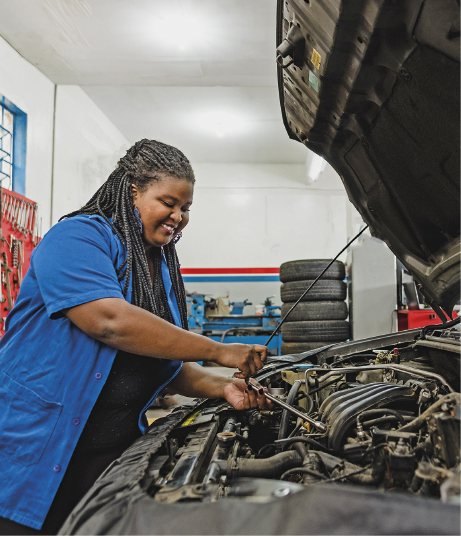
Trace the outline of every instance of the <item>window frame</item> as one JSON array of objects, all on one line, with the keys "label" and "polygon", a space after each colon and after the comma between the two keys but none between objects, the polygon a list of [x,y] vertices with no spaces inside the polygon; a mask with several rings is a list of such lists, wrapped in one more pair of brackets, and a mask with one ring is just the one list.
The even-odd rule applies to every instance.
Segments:
[{"label": "window frame", "polygon": [[27,140],[27,114],[15,105],[7,98],[0,94],[0,102],[1,106],[11,113],[14,117],[12,142],[13,146],[12,161],[12,173],[11,182],[13,191],[25,196],[26,166]]}]

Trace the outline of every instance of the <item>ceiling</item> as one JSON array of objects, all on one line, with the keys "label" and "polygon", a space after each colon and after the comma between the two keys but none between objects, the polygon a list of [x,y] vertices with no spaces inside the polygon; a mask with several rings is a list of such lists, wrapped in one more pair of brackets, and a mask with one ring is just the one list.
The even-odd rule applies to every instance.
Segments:
[{"label": "ceiling", "polygon": [[289,139],[281,121],[277,91],[272,87],[210,87],[114,86],[85,86],[85,91],[127,138],[131,142],[151,137],[180,147],[192,161],[216,163],[227,162],[252,163],[304,163],[308,150],[299,143]]},{"label": "ceiling", "polygon": [[282,123],[278,100],[275,60],[275,28],[276,0],[30,0],[0,0],[0,34],[23,56],[55,83],[80,85],[131,143],[147,136],[179,145],[194,162],[301,163],[305,161],[307,150],[299,144],[289,140]]}]

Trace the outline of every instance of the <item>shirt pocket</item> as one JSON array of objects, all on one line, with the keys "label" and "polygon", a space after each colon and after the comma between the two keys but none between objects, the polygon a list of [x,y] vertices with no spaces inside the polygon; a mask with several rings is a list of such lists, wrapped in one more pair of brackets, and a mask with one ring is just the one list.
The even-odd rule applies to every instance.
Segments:
[{"label": "shirt pocket", "polygon": [[3,372],[0,376],[0,406],[2,410],[0,414],[0,452],[21,464],[27,466],[36,463],[41,457],[57,423],[62,409],[62,404],[47,401],[33,391],[17,382]]}]

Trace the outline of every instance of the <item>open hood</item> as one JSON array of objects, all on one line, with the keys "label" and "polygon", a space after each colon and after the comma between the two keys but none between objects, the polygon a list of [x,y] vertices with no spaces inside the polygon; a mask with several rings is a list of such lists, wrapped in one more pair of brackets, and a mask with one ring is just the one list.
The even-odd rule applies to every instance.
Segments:
[{"label": "open hood", "polygon": [[459,73],[460,43],[459,1],[453,0],[279,0],[277,18],[277,53],[279,90],[283,120],[289,136],[324,158],[340,175],[350,199],[370,228],[373,235],[382,239],[409,270],[429,303],[441,315],[441,307],[449,316],[460,294],[460,217],[459,158],[460,144]]}]

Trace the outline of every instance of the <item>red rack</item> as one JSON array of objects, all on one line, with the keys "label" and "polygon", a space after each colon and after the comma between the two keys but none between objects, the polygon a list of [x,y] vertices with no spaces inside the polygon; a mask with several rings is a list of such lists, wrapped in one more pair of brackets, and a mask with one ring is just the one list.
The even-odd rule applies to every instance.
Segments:
[{"label": "red rack", "polygon": [[19,194],[0,187],[0,195],[1,203],[0,207],[1,219],[0,245],[1,277],[0,320],[0,337],[4,334],[5,319],[14,304],[19,292],[23,278],[29,268],[31,253],[40,240],[38,236],[37,203]]}]

